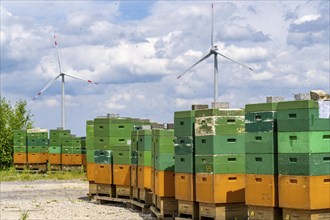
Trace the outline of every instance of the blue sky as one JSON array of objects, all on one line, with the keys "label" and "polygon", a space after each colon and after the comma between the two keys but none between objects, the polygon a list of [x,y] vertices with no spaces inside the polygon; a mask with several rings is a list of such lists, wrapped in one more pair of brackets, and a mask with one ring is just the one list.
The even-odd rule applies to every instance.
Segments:
[{"label": "blue sky", "polygon": [[[211,1],[7,1],[1,0],[1,95],[13,103],[20,99],[27,99],[29,108],[33,112],[36,126],[49,129],[60,127],[60,82],[58,81],[36,100],[31,99],[59,72],[53,36],[55,33],[63,71],[99,82],[98,86],[91,85],[72,79],[67,79],[66,88],[66,126],[79,136],[85,135],[85,121],[109,113],[118,113],[122,116],[143,118],[147,118],[160,123],[173,122],[173,111],[189,110],[192,104],[210,104],[213,100],[213,59],[209,59],[201,63],[178,80],[177,76],[207,53],[210,48],[211,14]],[[329,10],[329,1],[214,1],[214,42],[222,53],[240,61],[255,69],[255,73],[249,71],[219,57],[219,101],[230,102],[231,107],[240,108],[249,103],[265,102],[267,96],[284,96],[286,100],[292,100],[295,93],[307,93],[313,89],[322,89],[329,93]]]}]

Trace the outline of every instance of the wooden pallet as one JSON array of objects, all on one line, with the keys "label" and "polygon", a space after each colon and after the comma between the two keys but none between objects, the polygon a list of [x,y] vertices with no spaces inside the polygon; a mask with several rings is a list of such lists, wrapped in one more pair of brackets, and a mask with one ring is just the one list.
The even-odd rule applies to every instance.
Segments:
[{"label": "wooden pallet", "polygon": [[178,203],[176,199],[173,197],[163,197],[155,196],[157,197],[153,199],[153,202],[156,202],[156,205],[151,206],[150,209],[153,214],[159,219],[163,219],[169,217],[169,218],[173,218],[176,216],[178,207]]},{"label": "wooden pallet", "polygon": [[199,203],[199,218],[200,220],[207,219],[229,219],[242,220],[246,220],[247,218],[247,211],[246,207],[244,203],[235,203],[229,204],[231,203],[223,204],[202,203]]},{"label": "wooden pallet", "polygon": [[37,173],[46,173],[48,168],[46,163],[44,164],[16,164],[14,165],[16,170],[19,172]]},{"label": "wooden pallet", "polygon": [[117,198],[105,196],[101,196],[98,195],[94,196],[94,198],[98,204],[104,204],[113,202],[118,203],[123,203],[127,206],[125,207],[130,207],[130,199],[121,198]]},{"label": "wooden pallet", "polygon": [[139,191],[138,201],[142,203],[148,204],[149,206],[153,204],[152,201],[152,195],[153,195],[150,189],[142,188],[144,189],[140,188]]},{"label": "wooden pallet", "polygon": [[277,207],[272,207],[254,206],[247,206],[248,219],[251,220],[273,220],[282,219],[282,209]]},{"label": "wooden pallet", "polygon": [[330,209],[311,210],[307,210],[291,209],[283,208],[283,219],[288,220],[298,220],[302,219],[307,220],[321,220],[330,219]]},{"label": "wooden pallet", "polygon": [[93,199],[96,194],[97,196],[97,184],[93,181],[89,181],[89,193],[88,191],[87,195],[89,198],[89,200],[92,200]]},{"label": "wooden pallet", "polygon": [[82,171],[84,168],[83,169],[82,165],[63,165],[62,163],[62,170],[65,171]]},{"label": "wooden pallet", "polygon": [[62,165],[60,164],[50,164],[50,171],[61,171],[62,169]]},{"label": "wooden pallet", "polygon": [[177,219],[199,219],[199,206],[198,202],[188,201],[179,200],[178,203],[178,214],[176,218]]},{"label": "wooden pallet", "polygon": [[115,192],[116,192],[114,197],[118,198],[129,199],[130,201],[131,197],[131,188],[132,187],[128,186],[115,185]]},{"label": "wooden pallet", "polygon": [[139,202],[134,200],[130,200],[130,205],[132,206],[129,206],[133,209],[142,211],[140,212],[144,214],[148,214],[152,211],[150,211],[150,206],[147,204]]},{"label": "wooden pallet", "polygon": [[135,187],[132,187],[131,185],[131,200],[138,201],[139,201],[139,188]]},{"label": "wooden pallet", "polygon": [[98,184],[97,182],[96,187],[96,195],[99,196],[116,197],[116,195],[115,186],[110,184]]}]

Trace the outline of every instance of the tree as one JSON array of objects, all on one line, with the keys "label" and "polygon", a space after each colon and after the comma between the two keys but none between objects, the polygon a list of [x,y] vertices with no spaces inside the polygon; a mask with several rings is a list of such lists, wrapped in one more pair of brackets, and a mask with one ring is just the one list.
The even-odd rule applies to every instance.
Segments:
[{"label": "tree", "polygon": [[9,100],[7,102],[5,98],[1,98],[0,101],[0,169],[6,168],[11,166],[13,161],[13,131],[17,129],[28,129],[33,127],[33,115],[26,107],[27,104],[26,101],[21,100],[17,102],[14,107],[11,106]]}]

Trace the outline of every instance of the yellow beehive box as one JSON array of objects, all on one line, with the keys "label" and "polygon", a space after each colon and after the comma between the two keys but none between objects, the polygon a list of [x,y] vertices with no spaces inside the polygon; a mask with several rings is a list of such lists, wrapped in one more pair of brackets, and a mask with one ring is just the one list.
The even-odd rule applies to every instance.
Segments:
[{"label": "yellow beehive box", "polygon": [[196,173],[196,201],[204,203],[239,203],[245,201],[245,174],[206,174]]}]

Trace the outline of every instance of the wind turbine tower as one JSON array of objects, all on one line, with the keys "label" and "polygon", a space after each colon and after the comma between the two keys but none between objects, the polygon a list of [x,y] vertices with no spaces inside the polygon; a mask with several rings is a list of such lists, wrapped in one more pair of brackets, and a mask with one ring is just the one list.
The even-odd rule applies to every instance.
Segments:
[{"label": "wind turbine tower", "polygon": [[214,55],[214,103],[217,103],[218,101],[218,55],[219,55],[233,62],[250,70],[250,71],[254,71],[253,69],[229,57],[219,52],[219,51],[216,45],[214,45],[214,31],[213,6],[213,2],[212,5],[212,19],[211,24],[211,48],[209,52],[203,57],[198,61],[186,70],[180,75],[176,78],[178,79],[181,77],[190,70],[201,62],[203,61],[212,55]]},{"label": "wind turbine tower", "polygon": [[93,84],[99,84],[94,82],[93,82],[90,80],[86,79],[76,76],[66,73],[62,72],[61,64],[58,51],[58,47],[56,39],[56,37],[54,34],[54,46],[56,50],[56,53],[58,62],[59,70],[59,74],[48,83],[33,99],[34,100],[37,98],[52,85],[53,85],[58,78],[61,77],[61,126],[64,130],[65,128],[65,76],[66,76],[80,80]]}]

